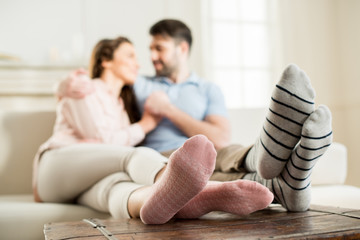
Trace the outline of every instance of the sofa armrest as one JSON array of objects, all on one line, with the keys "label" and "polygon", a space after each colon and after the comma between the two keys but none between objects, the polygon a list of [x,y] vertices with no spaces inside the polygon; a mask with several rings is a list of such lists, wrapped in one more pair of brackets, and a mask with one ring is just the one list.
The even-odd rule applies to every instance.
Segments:
[{"label": "sofa armrest", "polygon": [[40,145],[48,139],[51,135],[55,120],[55,111],[0,111],[0,191],[0,195],[5,194],[32,194],[32,166],[34,157]]},{"label": "sofa armrest", "polygon": [[347,172],[347,151],[346,147],[342,144],[335,142],[334,141],[327,151],[322,157],[318,159],[318,161],[313,169],[312,178],[312,185],[340,184],[344,184],[346,178]]}]

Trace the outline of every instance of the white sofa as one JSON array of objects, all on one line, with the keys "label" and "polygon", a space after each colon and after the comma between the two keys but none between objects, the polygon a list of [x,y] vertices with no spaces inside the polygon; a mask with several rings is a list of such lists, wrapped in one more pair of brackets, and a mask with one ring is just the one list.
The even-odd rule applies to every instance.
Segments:
[{"label": "white sofa", "polygon": [[[46,140],[51,134],[55,116],[54,112],[38,112],[0,111],[0,239],[43,239],[43,224],[50,222],[69,221],[80,220],[84,218],[110,218],[108,214],[98,212],[86,207],[72,204],[34,203],[32,196],[31,184],[32,164],[33,158],[40,144]],[[345,146],[335,142],[329,150],[319,161],[313,172],[313,204],[318,204],[360,209],[360,188],[344,185],[346,175],[347,159]],[[230,118],[233,129],[233,143],[252,144],[259,133],[265,113],[264,109],[229,110]]]}]

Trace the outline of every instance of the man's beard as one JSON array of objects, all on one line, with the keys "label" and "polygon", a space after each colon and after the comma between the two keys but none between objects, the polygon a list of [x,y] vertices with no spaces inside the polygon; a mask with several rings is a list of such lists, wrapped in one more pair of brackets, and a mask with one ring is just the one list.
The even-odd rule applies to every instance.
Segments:
[{"label": "man's beard", "polygon": [[171,67],[165,64],[161,61],[156,61],[162,64],[162,69],[159,69],[161,70],[156,69],[156,75],[158,76],[169,77],[176,71],[176,67]]}]

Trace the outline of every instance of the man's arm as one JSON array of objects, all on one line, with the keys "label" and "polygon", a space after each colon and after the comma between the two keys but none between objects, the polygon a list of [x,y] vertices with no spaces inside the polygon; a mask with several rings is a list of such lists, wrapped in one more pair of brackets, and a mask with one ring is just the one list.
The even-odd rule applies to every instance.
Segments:
[{"label": "man's arm", "polygon": [[230,123],[228,119],[219,115],[207,115],[203,121],[197,120],[191,117],[191,116],[172,105],[171,110],[168,111],[165,116],[177,127],[187,136],[190,137],[198,134],[202,134],[208,137],[210,141],[212,141],[216,149],[220,149],[230,144]]},{"label": "man's arm", "polygon": [[86,96],[94,92],[94,88],[93,85],[88,76],[88,73],[83,69],[79,69],[70,73],[65,79],[61,80],[55,88],[55,94],[59,100],[64,97],[68,97],[78,99],[84,98]]},{"label": "man's arm", "polygon": [[230,123],[228,119],[222,116],[218,115],[210,115],[206,116],[204,120],[198,120],[194,118],[188,114],[184,112],[171,103],[167,95],[163,92],[156,92],[149,96],[145,104],[145,109],[155,114],[157,114],[167,118],[178,128],[187,136],[190,137],[198,134],[202,134],[208,137],[213,143],[216,149],[220,149],[230,144]]}]

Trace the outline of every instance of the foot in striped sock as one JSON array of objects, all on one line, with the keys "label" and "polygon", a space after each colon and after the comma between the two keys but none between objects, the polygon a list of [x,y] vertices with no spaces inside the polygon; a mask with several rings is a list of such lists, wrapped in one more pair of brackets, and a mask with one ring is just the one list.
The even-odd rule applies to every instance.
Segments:
[{"label": "foot in striped sock", "polygon": [[145,202],[140,211],[141,220],[146,224],[162,224],[168,221],[182,208],[205,187],[214,169],[215,165],[216,152],[212,143],[203,135],[197,135],[186,141],[183,146],[173,153],[170,157],[166,169],[161,177],[152,187],[150,196]]},{"label": "foot in striped sock", "polygon": [[308,209],[311,199],[311,172],[318,159],[324,154],[332,142],[331,113],[329,109],[325,106],[321,106],[316,110],[315,110],[305,122],[302,132],[300,143],[293,152],[283,171],[281,172],[280,176],[270,180],[263,179],[255,173],[248,174],[243,178],[247,179],[254,180],[268,187],[274,194],[276,201],[290,211],[304,211]]},{"label": "foot in striped sock", "polygon": [[174,216],[177,218],[198,218],[212,211],[222,211],[239,215],[247,215],[255,211],[266,208],[273,200],[273,195],[269,189],[262,185],[253,181],[243,180],[236,180],[238,181],[224,182],[209,182],[205,188],[183,208]]},{"label": "foot in striped sock", "polygon": [[262,178],[269,179],[273,178],[279,175],[287,162],[294,148],[300,139],[301,131],[304,122],[314,110],[314,103],[315,93],[306,74],[295,65],[289,65],[284,72],[272,95],[269,109],[260,136],[248,154],[245,161],[245,168],[250,172],[258,172]]}]

